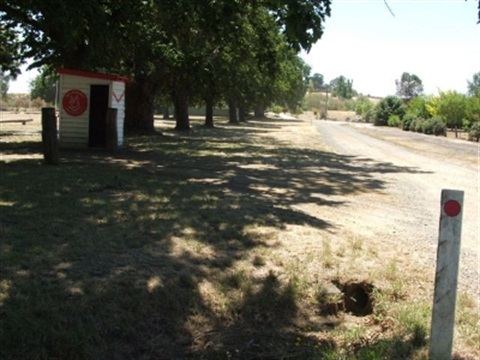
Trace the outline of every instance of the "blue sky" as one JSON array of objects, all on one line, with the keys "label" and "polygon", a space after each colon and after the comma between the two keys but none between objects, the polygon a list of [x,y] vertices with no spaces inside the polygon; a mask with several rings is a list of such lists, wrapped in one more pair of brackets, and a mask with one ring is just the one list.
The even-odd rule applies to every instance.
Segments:
[{"label": "blue sky", "polygon": [[313,47],[309,54],[302,53],[302,57],[312,68],[312,73],[322,73],[328,82],[341,74],[352,80],[354,89],[366,95],[386,96],[396,93],[395,81],[404,72],[415,74],[423,81],[425,94],[436,94],[440,90],[455,90],[463,93],[467,91],[467,80],[472,80],[474,74],[480,71],[480,23],[477,26],[478,0],[437,0],[433,1],[421,0],[391,0],[387,1],[395,16],[391,15],[383,0],[333,0],[331,17],[326,19],[324,36]]},{"label": "blue sky", "polygon": [[[313,47],[309,54],[301,53],[302,58],[312,67],[312,73],[322,73],[327,81],[341,75],[354,80],[353,85],[356,90],[366,95],[386,96],[395,93],[395,79],[399,79],[403,72],[415,73],[423,82],[426,94],[434,94],[440,91],[453,90],[467,92],[467,80],[471,80],[474,74],[480,71],[480,24],[476,25],[478,0],[388,0],[389,5],[396,17],[391,15],[383,0],[333,0],[332,16],[326,20],[324,36]],[[17,81],[10,84],[10,92],[28,92],[28,83],[37,75],[35,71],[22,74]]]}]

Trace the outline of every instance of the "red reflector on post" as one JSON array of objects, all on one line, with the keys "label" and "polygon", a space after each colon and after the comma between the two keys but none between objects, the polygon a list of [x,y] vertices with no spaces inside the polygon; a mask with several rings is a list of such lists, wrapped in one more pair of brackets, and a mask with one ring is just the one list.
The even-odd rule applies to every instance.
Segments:
[{"label": "red reflector on post", "polygon": [[444,208],[445,214],[451,217],[454,217],[460,214],[461,210],[461,206],[459,202],[455,200],[449,200],[444,204]]}]

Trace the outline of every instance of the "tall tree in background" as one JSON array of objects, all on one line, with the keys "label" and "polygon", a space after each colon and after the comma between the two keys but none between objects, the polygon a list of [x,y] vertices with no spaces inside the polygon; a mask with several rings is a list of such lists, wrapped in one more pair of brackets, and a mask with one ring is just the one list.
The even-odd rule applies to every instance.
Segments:
[{"label": "tall tree in background", "polygon": [[323,75],[318,73],[314,73],[310,79],[314,90],[317,91],[319,91],[323,89],[325,84],[324,83],[324,77]]},{"label": "tall tree in background", "polygon": [[353,80],[348,80],[345,76],[341,75],[330,82],[330,87],[336,97],[337,96],[347,99],[351,99],[352,98],[354,93],[353,86]]},{"label": "tall tree in background", "polygon": [[59,77],[54,75],[44,68],[43,71],[33,79],[30,83],[30,97],[32,100],[38,98],[43,100],[48,103],[54,103],[56,94],[56,82]]},{"label": "tall tree in background", "polygon": [[468,83],[468,91],[469,95],[473,96],[480,97],[480,72],[479,72],[475,74],[474,73],[472,80],[473,81],[467,81]]},{"label": "tall tree in background", "polygon": [[10,75],[8,75],[5,73],[1,71],[0,72],[0,99],[6,100],[9,87]]},{"label": "tall tree in background", "polygon": [[400,79],[395,81],[397,92],[396,90],[396,94],[406,102],[407,102],[423,93],[423,85],[421,79],[417,75],[403,72]]},{"label": "tall tree in background", "polygon": [[461,128],[464,119],[466,114],[467,108],[467,97],[463,94],[459,93],[455,91],[448,91],[444,92],[440,92],[438,99],[437,106],[438,115],[440,115],[446,124],[450,128]]}]

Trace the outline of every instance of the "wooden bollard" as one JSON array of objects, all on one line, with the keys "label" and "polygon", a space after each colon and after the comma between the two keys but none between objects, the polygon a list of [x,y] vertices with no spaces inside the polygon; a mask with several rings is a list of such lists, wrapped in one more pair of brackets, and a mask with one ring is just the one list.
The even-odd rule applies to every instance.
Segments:
[{"label": "wooden bollard", "polygon": [[118,148],[118,144],[117,121],[117,114],[118,110],[115,108],[108,108],[107,112],[106,127],[107,131],[106,132],[106,148],[115,152]]},{"label": "wooden bollard", "polygon": [[57,130],[55,110],[54,108],[42,108],[42,139],[44,159],[45,163],[51,165],[57,165],[59,162],[59,154],[58,147]]},{"label": "wooden bollard", "polygon": [[453,339],[459,263],[461,236],[464,192],[456,190],[442,190],[441,199],[441,211],[437,257],[434,300],[432,313],[432,317],[429,360],[450,360],[453,347]]}]

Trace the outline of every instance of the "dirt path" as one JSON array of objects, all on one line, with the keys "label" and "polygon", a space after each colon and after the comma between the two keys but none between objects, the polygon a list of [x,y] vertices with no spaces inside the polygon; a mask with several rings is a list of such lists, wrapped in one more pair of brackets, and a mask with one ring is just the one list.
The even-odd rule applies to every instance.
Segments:
[{"label": "dirt path", "polygon": [[480,172],[478,160],[480,149],[478,144],[467,143],[439,138],[430,137],[391,129],[375,128],[367,124],[355,124],[327,121],[313,121],[312,125],[316,127],[318,134],[334,153],[352,157],[352,161],[357,164],[378,164],[370,175],[385,184],[382,189],[339,200],[344,200],[349,202],[344,214],[332,213],[330,221],[334,222],[340,227],[351,227],[366,236],[384,237],[387,244],[393,244],[404,249],[404,254],[434,269],[435,265],[438,230],[440,194],[442,189],[459,189],[465,192],[461,259],[459,288],[474,294],[480,299],[479,278],[479,246],[480,239],[479,190]]}]

